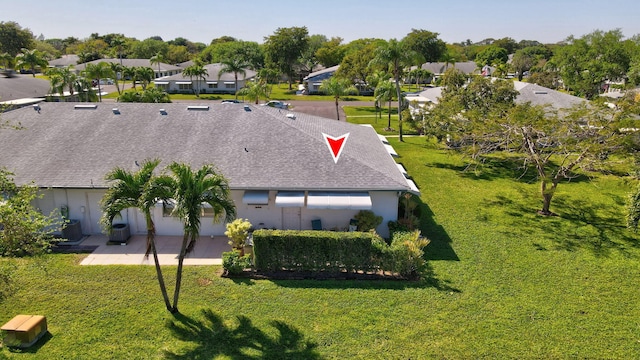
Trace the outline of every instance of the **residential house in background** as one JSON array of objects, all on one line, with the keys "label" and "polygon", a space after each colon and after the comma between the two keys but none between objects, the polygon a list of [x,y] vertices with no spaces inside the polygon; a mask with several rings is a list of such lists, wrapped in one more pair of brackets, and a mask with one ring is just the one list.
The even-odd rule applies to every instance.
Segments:
[{"label": "residential house in background", "polygon": [[338,69],[339,69],[340,65],[330,67],[311,73],[303,79],[307,94],[316,94],[320,93],[320,88],[322,84],[322,81],[327,79],[333,76]]},{"label": "residential house in background", "polygon": [[247,81],[254,79],[257,74],[254,70],[245,69],[245,74],[238,73],[238,81],[236,89],[235,77],[234,73],[219,73],[224,65],[217,63],[206,65],[203,68],[208,72],[204,79],[200,78],[185,76],[181,73],[154,80],[155,87],[163,89],[169,93],[193,93],[196,88],[201,94],[226,93],[234,94],[238,90],[244,87]]},{"label": "residential house in background", "polygon": [[[312,221],[319,220],[325,229],[347,229],[352,218],[361,210],[370,210],[384,218],[377,230],[382,236],[389,236],[387,222],[397,220],[399,197],[406,192],[418,191],[402,167],[394,161],[391,147],[384,143],[372,127],[352,124],[268,107],[239,104],[214,104],[202,105],[178,103],[162,104],[127,103],[44,103],[3,113],[3,120],[22,123],[25,130],[0,132],[0,163],[16,174],[15,179],[19,185],[34,181],[42,190],[43,198],[37,201],[37,207],[46,213],[58,208],[68,209],[70,218],[78,221],[84,234],[103,233],[98,221],[102,214],[99,203],[109,184],[104,180],[105,174],[117,166],[134,171],[142,160],[157,158],[162,160],[161,168],[174,161],[187,163],[196,168],[208,163],[214,164],[220,172],[228,178],[238,217],[247,218],[257,228],[312,229]],[[160,203],[152,210],[158,235],[182,235],[180,219],[172,218],[170,204]],[[132,233],[146,233],[144,217],[135,208],[122,212],[122,222],[129,223]],[[223,235],[226,225],[213,223],[211,209],[203,208],[201,235]],[[336,160],[327,137],[339,138],[347,135]]]},{"label": "residential house in background", "polygon": [[178,74],[184,70],[184,68],[177,66],[164,63],[157,64],[157,63],[152,64],[149,59],[126,59],[108,58],[106,59],[100,59],[89,62],[76,65],[75,70],[79,73],[85,70],[87,64],[96,64],[101,62],[112,63],[118,63],[122,62],[122,65],[126,67],[148,67],[154,70],[155,78],[170,76]]}]

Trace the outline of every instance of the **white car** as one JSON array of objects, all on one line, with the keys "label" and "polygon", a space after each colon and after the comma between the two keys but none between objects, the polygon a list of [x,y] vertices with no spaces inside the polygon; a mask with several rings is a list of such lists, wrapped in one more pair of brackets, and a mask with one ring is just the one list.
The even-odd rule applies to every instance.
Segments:
[{"label": "white car", "polygon": [[260,105],[265,106],[267,106],[282,109],[288,109],[290,105],[289,103],[284,103],[286,102],[275,100],[273,100],[268,102]]}]

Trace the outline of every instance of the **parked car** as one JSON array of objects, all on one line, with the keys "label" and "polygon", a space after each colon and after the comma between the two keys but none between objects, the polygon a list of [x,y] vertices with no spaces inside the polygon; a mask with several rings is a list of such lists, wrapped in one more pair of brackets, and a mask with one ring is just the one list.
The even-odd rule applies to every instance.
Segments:
[{"label": "parked car", "polygon": [[220,103],[224,104],[237,103],[243,103],[243,101],[235,99],[225,99]]},{"label": "parked car", "polygon": [[289,105],[291,104],[276,100],[272,100],[268,102],[260,105],[265,106],[267,106],[282,109],[287,109],[291,106]]},{"label": "parked car", "polygon": [[100,85],[112,85],[114,84],[114,80],[109,78],[105,78],[107,79],[100,79],[99,81]]}]

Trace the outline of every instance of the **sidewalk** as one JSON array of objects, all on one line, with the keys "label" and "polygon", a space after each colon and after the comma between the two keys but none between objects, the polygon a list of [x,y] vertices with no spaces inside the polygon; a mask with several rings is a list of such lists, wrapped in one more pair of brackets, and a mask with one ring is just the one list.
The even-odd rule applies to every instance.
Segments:
[{"label": "sidewalk", "polygon": [[[153,254],[149,254],[148,258],[144,257],[146,246],[146,235],[136,235],[131,237],[126,245],[107,245],[107,235],[91,235],[83,241],[81,245],[97,245],[98,248],[81,261],[80,265],[154,265]],[[222,265],[222,253],[231,250],[226,237],[222,236],[213,238],[201,236],[192,252],[185,257],[184,265]],[[156,236],[155,241],[160,265],[177,265],[179,252],[182,244],[182,236]]]}]

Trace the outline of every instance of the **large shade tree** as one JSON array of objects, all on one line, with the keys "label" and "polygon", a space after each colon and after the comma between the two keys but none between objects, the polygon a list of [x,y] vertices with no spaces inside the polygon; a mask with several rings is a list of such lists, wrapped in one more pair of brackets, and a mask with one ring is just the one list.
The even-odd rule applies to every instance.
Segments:
[{"label": "large shade tree", "polygon": [[178,261],[178,266],[176,278],[176,284],[171,312],[178,313],[178,302],[181,284],[183,263],[187,253],[193,249],[200,233],[203,204],[207,204],[213,212],[213,221],[223,220],[228,223],[236,217],[235,205],[230,195],[230,191],[227,179],[221,174],[217,172],[212,165],[204,165],[195,171],[187,164],[174,162],[168,166],[169,174],[173,191],[172,197],[175,202],[174,214],[183,222],[184,234]]},{"label": "large shade tree", "polygon": [[171,311],[172,309],[158,257],[157,249],[155,243],[155,226],[152,215],[152,210],[158,201],[167,200],[171,197],[172,193],[169,179],[165,177],[155,177],[154,172],[161,160],[156,159],[143,161],[138,170],[134,172],[118,167],[109,172],[105,178],[112,183],[100,202],[103,212],[101,219],[102,226],[110,231],[114,219],[121,216],[121,212],[129,208],[137,208],[144,215],[147,232],[147,245],[145,257],[152,252],[159,285],[167,310]]},{"label": "large shade tree", "polygon": [[265,38],[264,47],[267,61],[271,63],[282,73],[288,77],[289,89],[292,90],[292,84],[296,74],[295,66],[300,60],[303,54],[307,50],[309,39],[307,27],[291,27],[289,28],[279,28],[271,35]]},{"label": "large shade tree", "polygon": [[[17,23],[12,21],[0,22],[0,53],[7,53],[15,57],[19,53],[24,49],[32,49],[34,44],[33,34],[29,29],[23,28]],[[6,6],[4,10],[8,10]]]}]

